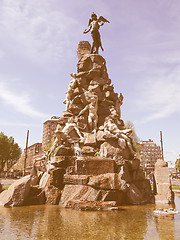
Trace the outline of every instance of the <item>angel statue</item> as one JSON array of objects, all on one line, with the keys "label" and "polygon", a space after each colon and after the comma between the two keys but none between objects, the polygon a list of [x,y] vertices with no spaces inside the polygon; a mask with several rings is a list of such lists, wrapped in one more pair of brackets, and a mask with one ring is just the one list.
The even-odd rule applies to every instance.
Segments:
[{"label": "angel statue", "polygon": [[98,50],[100,46],[103,52],[104,50],[102,46],[101,39],[99,31],[100,26],[102,26],[105,22],[110,23],[109,21],[102,16],[101,15],[98,19],[97,16],[94,12],[91,14],[91,18],[89,20],[89,25],[88,23],[89,28],[84,30],[84,34],[89,32],[91,29],[91,33],[93,41],[91,50],[91,54],[98,54]]}]

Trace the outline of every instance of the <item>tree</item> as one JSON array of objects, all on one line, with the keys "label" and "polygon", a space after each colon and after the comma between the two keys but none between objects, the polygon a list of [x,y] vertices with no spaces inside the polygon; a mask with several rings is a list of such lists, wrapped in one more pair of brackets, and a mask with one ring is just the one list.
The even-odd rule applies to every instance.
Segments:
[{"label": "tree", "polygon": [[11,137],[6,136],[3,132],[0,132],[0,170],[1,172],[4,168],[5,164],[7,165],[7,169],[11,168],[13,164],[15,164],[19,158],[21,154],[21,149],[18,145],[18,144],[14,142],[14,138],[10,136]]},{"label": "tree", "polygon": [[179,173],[180,169],[180,155],[179,153],[179,157],[176,161],[176,168]]},{"label": "tree", "polygon": [[132,140],[133,146],[135,150],[137,153],[138,154],[140,150],[139,144],[140,140],[137,135],[135,131],[135,129],[134,124],[130,121],[129,120],[125,122],[125,128],[127,129],[131,129],[132,131],[132,132],[130,136]]}]

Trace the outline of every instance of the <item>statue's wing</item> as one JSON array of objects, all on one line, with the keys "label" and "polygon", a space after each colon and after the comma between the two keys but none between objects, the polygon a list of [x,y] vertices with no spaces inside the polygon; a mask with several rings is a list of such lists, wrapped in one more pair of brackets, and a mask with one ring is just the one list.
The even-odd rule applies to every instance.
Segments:
[{"label": "statue's wing", "polygon": [[90,26],[91,21],[92,23],[92,18],[90,18],[89,21],[88,26]]},{"label": "statue's wing", "polygon": [[110,23],[109,21],[102,16],[101,15],[98,19],[98,22],[101,22],[99,21]]}]

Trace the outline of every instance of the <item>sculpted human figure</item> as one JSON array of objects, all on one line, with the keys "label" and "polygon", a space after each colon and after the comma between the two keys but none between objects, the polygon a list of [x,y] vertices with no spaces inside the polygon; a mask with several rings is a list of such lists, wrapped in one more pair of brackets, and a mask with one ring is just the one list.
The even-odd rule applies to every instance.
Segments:
[{"label": "sculpted human figure", "polygon": [[101,26],[105,23],[103,22],[108,22],[109,24],[109,21],[103,17],[101,15],[98,19],[97,16],[94,12],[91,16],[91,18],[89,20],[89,25],[88,23],[89,28],[84,30],[83,34],[84,33],[88,33],[91,29],[91,33],[93,41],[91,50],[91,54],[98,54],[98,50],[100,46],[103,52],[104,50],[102,46],[101,39],[99,31],[100,26]]},{"label": "sculpted human figure", "polygon": [[62,132],[62,128],[60,124],[58,124],[56,129],[55,132],[55,138],[52,146],[49,152],[48,151],[48,156],[49,156],[53,153],[56,148],[62,144],[63,140],[65,137],[64,138],[64,133]]},{"label": "sculpted human figure", "polygon": [[116,102],[115,109],[116,107],[116,111],[119,117],[120,119],[121,117],[121,109],[120,108],[123,103],[123,96],[121,92]]},{"label": "sculpted human figure", "polygon": [[82,142],[84,139],[81,133],[78,128],[76,122],[75,124],[73,118],[69,118],[69,119],[62,131],[66,137],[67,136],[69,135],[71,131],[75,130],[77,134],[81,140]]},{"label": "sculpted human figure", "polygon": [[130,135],[132,131],[131,129],[127,129],[123,130],[118,129],[117,125],[114,123],[112,119],[108,118],[107,118],[104,125],[104,131],[108,133],[110,133],[118,137],[118,143],[119,145],[123,150],[126,146],[126,142],[131,153],[132,155],[133,153],[134,156],[135,152],[133,149],[130,137],[128,136]]},{"label": "sculpted human figure", "polygon": [[62,145],[63,141],[66,141],[71,131],[75,130],[81,141],[85,140],[84,139],[76,124],[75,122],[74,124],[73,118],[69,118],[69,119],[65,126],[64,127],[63,129],[60,124],[58,124],[56,129],[55,132],[55,139],[51,148],[49,152],[48,151],[48,156],[50,156],[58,146]]},{"label": "sculpted human figure", "polygon": [[66,93],[66,99],[62,102],[66,104],[66,110],[68,110],[71,102],[70,99],[71,101],[71,96],[73,92],[73,90],[76,86],[77,85],[76,74],[71,73],[71,75],[70,73],[72,79],[69,84],[68,87],[68,91]]},{"label": "sculpted human figure", "polygon": [[98,117],[97,113],[98,107],[98,98],[97,96],[93,96],[91,99],[89,104],[85,106],[85,108],[77,115],[79,116],[83,114],[84,112],[88,110],[89,111],[88,120],[89,125],[90,129],[90,131],[94,131],[94,133],[96,133],[98,121]]}]

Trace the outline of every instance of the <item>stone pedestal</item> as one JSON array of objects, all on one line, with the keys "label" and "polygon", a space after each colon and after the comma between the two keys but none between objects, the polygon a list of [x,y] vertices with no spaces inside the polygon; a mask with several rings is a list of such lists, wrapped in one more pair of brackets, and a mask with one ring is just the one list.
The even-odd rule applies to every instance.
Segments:
[{"label": "stone pedestal", "polygon": [[115,162],[113,159],[99,158],[87,158],[79,157],[81,158],[77,158],[76,162],[75,167],[76,174],[81,175],[97,175],[107,173],[114,173],[115,171]]},{"label": "stone pedestal", "polygon": [[155,203],[158,204],[173,204],[174,202],[174,193],[173,193],[170,179],[169,174],[168,163],[160,159],[156,162],[155,167],[155,172],[154,172],[156,184],[157,191],[157,195],[155,197]]},{"label": "stone pedestal", "polygon": [[91,45],[90,44],[88,41],[80,41],[77,48],[77,53],[79,60],[83,55],[87,54],[90,54]]}]

